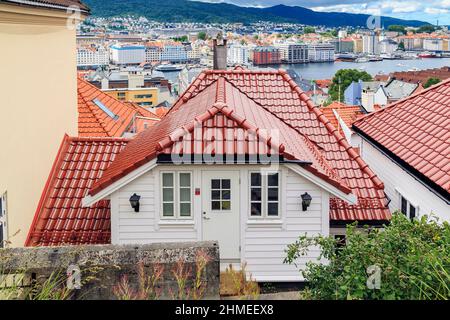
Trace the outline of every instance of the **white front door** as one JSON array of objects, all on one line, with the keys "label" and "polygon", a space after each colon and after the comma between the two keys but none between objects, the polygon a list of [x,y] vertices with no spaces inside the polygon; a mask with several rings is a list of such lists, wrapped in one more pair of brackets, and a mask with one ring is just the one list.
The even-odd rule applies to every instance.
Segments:
[{"label": "white front door", "polygon": [[240,208],[239,171],[202,171],[202,202],[203,240],[214,240],[219,242],[220,256],[221,260],[235,260],[240,259]]}]

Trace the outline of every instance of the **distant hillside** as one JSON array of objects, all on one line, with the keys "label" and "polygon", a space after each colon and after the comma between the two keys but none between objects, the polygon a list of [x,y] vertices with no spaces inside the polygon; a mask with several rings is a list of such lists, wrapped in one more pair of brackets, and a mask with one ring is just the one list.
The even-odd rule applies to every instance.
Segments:
[{"label": "distant hillside", "polygon": [[[365,26],[369,15],[329,12],[317,12],[301,7],[291,7],[282,5],[266,8],[256,8],[240,7],[235,5],[223,3],[209,3],[184,0],[168,0],[164,1],[158,0],[83,0],[91,9],[94,16],[100,16],[104,17],[131,14],[144,16],[152,20],[164,22],[191,22],[224,23],[234,22],[249,23],[259,21],[284,22],[300,23],[311,25],[322,25],[331,27],[346,26]],[[428,23],[414,20],[404,20],[388,17],[382,17],[381,23],[386,26],[391,25],[420,26]]]}]

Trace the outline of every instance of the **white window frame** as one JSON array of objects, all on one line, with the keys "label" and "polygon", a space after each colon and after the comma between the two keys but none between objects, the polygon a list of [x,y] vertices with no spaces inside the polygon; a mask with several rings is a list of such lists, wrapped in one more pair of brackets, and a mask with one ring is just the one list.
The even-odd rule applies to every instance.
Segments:
[{"label": "white window frame", "polygon": [[[399,194],[399,211],[403,214],[405,214],[407,218],[411,220],[413,219],[411,216],[411,208],[412,206],[415,210],[415,213],[414,218],[418,218],[419,216],[419,206],[418,206],[413,203],[406,197],[400,193]],[[406,202],[406,211],[408,212],[404,213],[402,210],[402,202],[403,198]]]},{"label": "white window frame", "polygon": [[0,197],[0,211],[1,209],[0,216],[0,220],[1,224],[0,227],[2,230],[3,239],[0,239],[0,248],[2,248],[6,247],[7,239],[8,241],[7,226],[7,194],[5,191]]},{"label": "white window frame", "polygon": [[[282,176],[282,171],[249,171],[248,180],[248,204],[249,208],[248,212],[249,220],[278,220],[282,217],[281,208],[281,198]],[[251,175],[255,173],[261,174],[262,181],[261,182],[261,216],[251,215],[251,206],[252,202],[251,197],[251,191],[252,187],[251,182]],[[268,188],[269,190],[268,181],[268,175],[272,174],[278,174],[278,215],[268,215]]]},{"label": "white window frame", "polygon": [[[160,220],[194,220],[193,207],[193,203],[194,199],[193,192],[194,189],[193,184],[193,171],[171,171],[165,170],[160,172],[160,183],[159,187],[160,197]],[[173,196],[174,212],[174,216],[164,216],[163,199],[163,175],[168,173],[174,175]],[[181,204],[180,195],[180,188],[182,188],[180,185],[180,174],[190,174],[190,216],[181,216],[180,211]]]}]

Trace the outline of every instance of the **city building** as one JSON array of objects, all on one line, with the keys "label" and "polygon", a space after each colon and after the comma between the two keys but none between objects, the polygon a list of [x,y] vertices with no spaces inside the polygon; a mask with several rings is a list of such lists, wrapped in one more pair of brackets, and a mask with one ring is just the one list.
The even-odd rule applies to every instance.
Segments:
[{"label": "city building", "polygon": [[125,44],[115,44],[110,47],[111,57],[111,63],[118,65],[136,65],[140,64],[146,60],[146,55],[145,46],[141,45]]},{"label": "city building", "polygon": [[378,35],[376,33],[372,32],[367,34],[363,35],[362,39],[363,43],[363,48],[362,52],[364,53],[371,54],[379,54],[380,52]]},{"label": "city building", "polygon": [[339,39],[331,40],[330,43],[334,45],[335,51],[337,53],[353,53],[355,48],[355,44],[353,39],[349,38],[341,38],[343,39]]},{"label": "city building", "polygon": [[233,44],[228,47],[228,52],[227,57],[229,66],[230,65],[244,65],[248,64],[249,58],[249,50],[247,46]]},{"label": "city building", "polygon": [[93,47],[89,46],[90,47],[77,47],[77,67],[91,67],[93,68],[102,66],[109,65],[109,51],[105,47],[101,46],[97,47]]},{"label": "city building", "polygon": [[[34,1],[10,1],[0,1],[0,43],[2,43],[0,65],[1,72],[0,85],[3,100],[0,110],[0,134],[2,138],[0,164],[0,247],[8,244],[14,247],[23,246],[44,186],[64,134],[77,135],[76,54],[76,27],[69,28],[67,22],[70,17],[75,25],[89,15],[89,9],[78,1],[50,0],[40,2]],[[68,5],[78,3],[77,15],[67,11]]]},{"label": "city building", "polygon": [[170,44],[168,45],[164,45],[161,55],[161,61],[165,61],[173,63],[179,63],[186,62],[188,61],[188,57],[187,52],[185,46],[184,46],[180,44]]},{"label": "city building", "polygon": [[308,47],[308,58],[310,62],[330,62],[334,61],[335,47],[334,45],[330,44],[310,44]]},{"label": "city building", "polygon": [[142,107],[146,108],[150,108],[155,106],[159,103],[158,97],[159,89],[155,87],[150,87],[146,88],[126,88],[106,89],[102,90],[102,91],[116,99],[120,101],[133,102]]},{"label": "city building", "polygon": [[386,54],[390,55],[394,53],[394,52],[398,50],[398,43],[395,41],[391,39],[385,39],[379,42],[379,52],[382,54]]},{"label": "city building", "polygon": [[[244,260],[251,277],[259,282],[304,281],[303,277],[296,266],[283,263],[286,245],[297,241],[299,232],[327,236],[345,234],[345,224],[358,220],[361,225],[383,225],[393,217],[387,207],[388,201],[381,181],[320,111],[284,71],[250,71],[239,67],[233,70],[205,70],[183,94],[171,111],[163,119],[122,146],[122,140],[114,140],[118,153],[104,171],[93,172],[91,158],[105,159],[90,147],[80,148],[82,162],[73,158],[70,148],[63,148],[58,158],[67,161],[57,161],[50,175],[63,177],[63,186],[79,185],[78,176],[66,175],[67,163],[76,163],[85,176],[91,177],[78,193],[64,192],[59,183],[50,183],[42,198],[50,205],[38,209],[27,242],[29,246],[55,246],[64,243],[84,244],[101,243],[125,244],[200,241],[216,240],[220,247],[221,269],[232,263],[241,264]],[[48,200],[51,194],[55,194],[70,207],[72,214],[70,218],[60,214],[60,209]],[[303,265],[318,258],[321,252],[313,250],[297,259],[297,263]],[[266,172],[264,162],[269,154],[284,161],[278,161]],[[211,160],[221,163],[220,157],[224,155],[228,156],[227,171],[219,164],[211,164]],[[132,195],[139,196],[139,206],[129,201]],[[216,132],[229,132],[218,140]],[[53,223],[48,217],[58,217],[58,224]],[[81,194],[83,210],[76,200]],[[285,99],[275,99],[281,91]],[[100,223],[84,223],[89,219]],[[255,159],[248,163],[244,159]]]},{"label": "city building", "polygon": [[423,48],[424,50],[433,51],[443,51],[444,47],[444,39],[440,38],[426,38],[428,39],[423,39]]},{"label": "city building", "polygon": [[450,221],[450,182],[448,154],[450,147],[450,127],[448,123],[450,116],[450,79],[369,115],[353,123],[353,130],[360,136],[360,148],[362,157],[384,182],[386,193],[391,201],[389,206],[392,211],[399,210],[412,219],[432,214],[444,221]]},{"label": "city building", "polygon": [[161,60],[162,52],[162,48],[159,46],[146,46],[145,49],[145,62],[160,62]]},{"label": "city building", "polygon": [[272,47],[257,47],[253,49],[253,64],[256,65],[266,65],[281,64],[280,51],[278,48]]},{"label": "city building", "polygon": [[287,44],[278,44],[276,45],[277,47],[280,51],[280,55],[282,62],[293,64],[298,63],[305,63],[309,62],[308,45],[302,44],[291,44],[285,43]]}]

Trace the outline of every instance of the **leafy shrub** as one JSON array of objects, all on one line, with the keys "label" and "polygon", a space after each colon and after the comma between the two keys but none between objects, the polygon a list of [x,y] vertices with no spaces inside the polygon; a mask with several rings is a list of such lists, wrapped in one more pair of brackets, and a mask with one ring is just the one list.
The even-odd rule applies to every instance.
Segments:
[{"label": "leafy shrub", "polygon": [[[308,284],[307,290],[302,293],[303,298],[310,299],[393,299],[409,300],[436,299],[450,299],[450,225],[446,222],[440,223],[435,218],[427,216],[411,221],[402,214],[398,213],[393,216],[391,223],[382,229],[364,227],[358,229],[355,223],[347,228],[346,245],[342,247],[337,247],[337,240],[331,237],[312,237],[302,236],[294,243],[288,246],[285,263],[295,264],[296,260],[307,253],[311,246],[317,246],[321,248],[321,261],[307,263],[306,268],[302,273]],[[369,266],[377,266],[381,269],[380,285],[379,289],[370,289],[368,285],[368,271]]]}]

